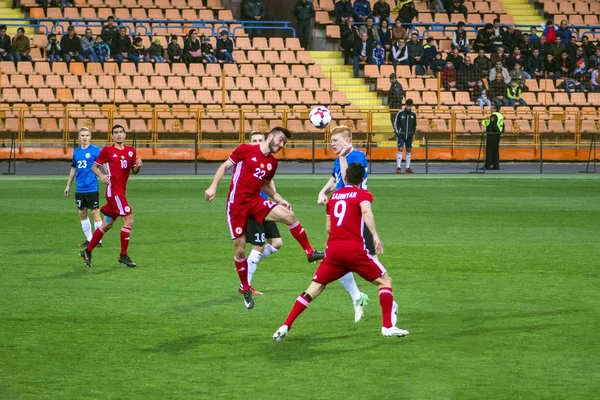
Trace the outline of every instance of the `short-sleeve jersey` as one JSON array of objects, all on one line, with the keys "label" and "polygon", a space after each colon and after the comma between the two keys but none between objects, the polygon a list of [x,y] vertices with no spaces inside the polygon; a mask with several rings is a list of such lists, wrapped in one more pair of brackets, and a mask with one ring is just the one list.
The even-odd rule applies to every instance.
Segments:
[{"label": "short-sleeve jersey", "polygon": [[228,200],[231,203],[243,202],[247,199],[254,198],[261,195],[260,194],[264,181],[270,181],[274,177],[278,164],[276,158],[270,154],[265,156],[260,149],[260,146],[248,144],[242,144],[236,148],[228,159],[235,165],[232,175]]},{"label": "short-sleeve jersey", "polygon": [[347,185],[341,189],[335,191],[331,196],[327,204],[326,209],[327,216],[330,217],[330,231],[327,243],[329,244],[344,245],[348,246],[357,245],[363,249],[364,245],[363,228],[364,224],[363,222],[361,204],[364,202],[372,203],[373,197],[369,191],[361,189],[352,185]]},{"label": "short-sleeve jersey", "polygon": [[[366,155],[362,152],[354,148],[346,157],[347,164],[358,163],[362,164],[365,168],[365,172],[364,179],[359,188],[366,190],[367,188],[368,166]],[[339,156],[334,162],[333,174],[332,175],[336,181],[336,190],[343,188],[345,184],[342,178]]]},{"label": "short-sleeve jersey", "polygon": [[98,146],[90,145],[85,149],[78,147],[73,151],[72,167],[76,169],[75,182],[76,180],[76,193],[93,193],[99,191],[98,180],[96,175],[92,172],[92,168],[101,150]]},{"label": "short-sleeve jersey", "polygon": [[131,169],[135,164],[136,156],[136,152],[134,148],[130,146],[126,146],[122,149],[118,149],[113,145],[103,148],[96,160],[96,164],[101,165],[105,164],[109,177],[110,175],[111,184],[106,187],[106,198],[117,196],[126,196],[126,188]]}]

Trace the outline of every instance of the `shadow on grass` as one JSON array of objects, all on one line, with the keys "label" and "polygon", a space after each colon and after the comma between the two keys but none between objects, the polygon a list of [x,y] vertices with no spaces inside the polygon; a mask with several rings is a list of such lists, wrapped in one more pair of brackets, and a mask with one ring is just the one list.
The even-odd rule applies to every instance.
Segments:
[{"label": "shadow on grass", "polygon": [[207,341],[210,335],[205,334],[198,335],[180,338],[174,340],[161,343],[157,344],[155,347],[151,348],[142,349],[141,352],[158,353],[179,353],[191,350],[199,346]]},{"label": "shadow on grass", "polygon": [[168,312],[170,314],[183,314],[217,306],[225,304],[240,302],[240,307],[243,300],[239,294],[235,294],[237,295],[224,296],[192,304],[187,304],[170,308]]},{"label": "shadow on grass", "polygon": [[71,270],[57,275],[37,277],[30,277],[26,279],[31,282],[44,281],[58,279],[70,279],[86,277],[92,275],[100,275],[116,271],[116,268],[97,269],[85,267],[76,267]]}]

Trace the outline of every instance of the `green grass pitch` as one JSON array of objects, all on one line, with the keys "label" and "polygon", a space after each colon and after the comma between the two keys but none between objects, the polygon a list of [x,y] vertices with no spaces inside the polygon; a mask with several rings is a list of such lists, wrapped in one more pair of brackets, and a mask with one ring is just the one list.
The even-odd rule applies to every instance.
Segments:
[{"label": "green grass pitch", "polygon": [[[226,182],[222,182],[216,201],[208,205],[202,197],[208,178],[132,176],[128,190],[135,217],[129,252],[138,267],[131,270],[117,263],[119,249],[118,228],[107,233],[103,247],[94,251],[94,268],[84,268],[76,246],[84,240],[73,199],[61,196],[67,176],[52,178],[0,178],[0,399],[483,399],[594,399],[600,391],[600,180],[595,176],[378,176],[370,179],[377,225],[386,251],[380,258],[394,279],[394,293],[400,307],[398,326],[411,331],[406,339],[383,339],[376,287],[358,278],[359,287],[371,296],[364,321],[354,325],[351,300],[339,283],[332,284],[297,321],[285,342],[275,343],[270,338],[285,318],[298,294],[308,286],[316,266],[306,263],[300,247],[283,227],[284,249],[260,264],[253,283],[265,296],[256,296],[256,308],[247,311],[239,294],[225,218]],[[316,203],[316,195],[328,176],[279,176],[277,189],[292,205],[315,247],[324,248],[324,208]]]}]

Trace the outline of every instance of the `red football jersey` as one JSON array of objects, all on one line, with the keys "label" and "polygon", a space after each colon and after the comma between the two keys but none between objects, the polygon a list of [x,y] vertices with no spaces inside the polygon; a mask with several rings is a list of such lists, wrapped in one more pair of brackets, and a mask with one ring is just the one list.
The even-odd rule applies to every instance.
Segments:
[{"label": "red football jersey", "polygon": [[235,165],[232,175],[228,200],[231,203],[249,198],[253,198],[259,196],[264,181],[271,181],[275,174],[278,164],[276,158],[272,155],[265,156],[260,149],[260,145],[242,144],[236,148],[228,159]]},{"label": "red football jersey", "polygon": [[364,224],[362,216],[361,204],[364,202],[372,203],[373,197],[369,191],[361,189],[352,185],[346,185],[346,186],[334,192],[327,203],[326,212],[330,219],[330,231],[327,243],[330,244],[341,245],[345,244],[350,245],[359,245],[364,248],[363,228]]},{"label": "red football jersey", "polygon": [[125,146],[121,151],[113,145],[103,148],[95,162],[100,166],[104,165],[112,183],[106,187],[106,197],[109,198],[115,196],[125,196],[127,182],[130,175],[131,168],[135,165],[136,156],[136,152],[134,148],[130,146]]}]

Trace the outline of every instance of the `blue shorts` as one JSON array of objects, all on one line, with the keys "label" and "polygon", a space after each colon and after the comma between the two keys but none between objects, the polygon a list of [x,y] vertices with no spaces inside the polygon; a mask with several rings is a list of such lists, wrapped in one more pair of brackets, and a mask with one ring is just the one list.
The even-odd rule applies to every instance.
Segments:
[{"label": "blue shorts", "polygon": [[414,135],[409,135],[407,139],[405,135],[402,135],[397,137],[398,148],[402,148],[405,147],[411,149],[412,147]]}]

